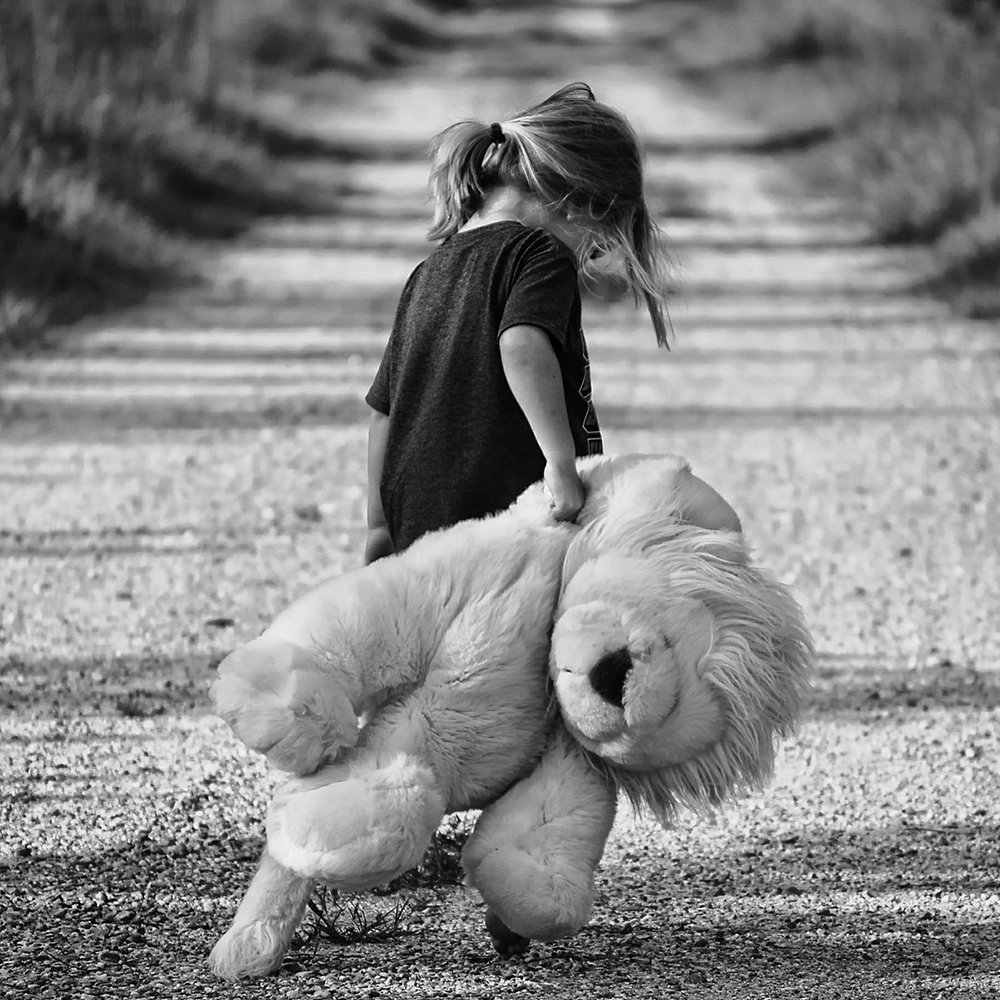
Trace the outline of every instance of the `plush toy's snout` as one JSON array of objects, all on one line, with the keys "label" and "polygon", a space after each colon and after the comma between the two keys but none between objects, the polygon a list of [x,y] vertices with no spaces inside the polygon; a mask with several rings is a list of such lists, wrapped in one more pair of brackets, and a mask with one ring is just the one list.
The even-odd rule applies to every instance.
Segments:
[{"label": "plush toy's snout", "polygon": [[[680,597],[669,600],[661,596],[655,609],[636,616],[631,609],[642,605],[643,593],[624,596],[640,576],[633,566],[631,576],[623,576],[611,590],[617,599],[587,601],[567,608],[554,627],[551,649],[550,668],[566,725],[585,748],[621,766],[645,770],[675,762],[714,743],[721,735],[722,718],[717,703],[700,677],[713,642],[714,623],[710,611],[698,600]],[[607,580],[582,572],[568,593],[595,582],[606,588]]]},{"label": "plush toy's snout", "polygon": [[621,731],[624,725],[625,684],[632,666],[627,634],[618,616],[603,602],[592,602],[573,608],[557,625],[553,634],[550,655],[550,669],[561,705],[573,705],[572,711],[566,714],[572,718],[572,727],[578,738],[599,742],[611,739]]},{"label": "plush toy's snout", "polygon": [[624,709],[624,695],[626,679],[633,666],[632,658],[628,649],[624,647],[604,654],[591,669],[589,675],[590,684],[594,691],[607,702],[620,708]]}]

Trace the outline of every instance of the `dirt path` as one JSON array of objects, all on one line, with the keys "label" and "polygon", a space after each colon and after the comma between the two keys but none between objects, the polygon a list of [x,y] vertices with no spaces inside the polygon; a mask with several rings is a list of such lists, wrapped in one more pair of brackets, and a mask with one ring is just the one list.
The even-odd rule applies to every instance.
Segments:
[{"label": "dirt path", "polygon": [[[567,15],[496,12],[465,23],[466,42],[391,81],[270,99],[268,113],[314,136],[318,154],[285,166],[340,193],[337,216],[267,221],[233,246],[206,249],[206,285],[70,331],[57,351],[7,363],[0,388],[1,596],[0,899],[7,944],[0,957],[5,982],[32,995],[205,997],[662,996],[992,997],[1000,987],[1000,735],[1000,566],[996,503],[1000,335],[905,291],[923,264],[918,255],[875,247],[842,207],[807,198],[779,162],[760,152],[760,131],[694,96],[628,40],[625,14],[599,5]],[[682,266],[674,352],[657,352],[643,317],[622,304],[588,303],[596,395],[610,451],[678,451],[735,503],[762,559],[799,590],[822,653],[816,695],[800,737],[785,748],[773,788],[707,823],[692,820],[671,833],[623,814],[603,867],[595,920],[579,937],[507,964],[488,955],[475,899],[456,886],[413,894],[406,933],[383,943],[308,943],[278,979],[235,989],[209,980],[202,959],[231,912],[259,850],[266,775],[207,713],[205,690],[217,657],[258,630],[310,581],[359,561],[363,523],[364,393],[378,359],[402,279],[426,250],[423,144],[435,129],[470,112],[488,120],[581,76],[635,119],[649,142],[650,193]]]}]

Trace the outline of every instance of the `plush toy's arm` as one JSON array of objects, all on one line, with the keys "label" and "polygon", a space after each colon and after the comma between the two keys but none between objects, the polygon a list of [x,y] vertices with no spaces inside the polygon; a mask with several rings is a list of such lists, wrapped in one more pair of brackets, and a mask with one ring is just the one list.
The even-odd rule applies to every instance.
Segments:
[{"label": "plush toy's arm", "polygon": [[487,924],[497,950],[505,954],[527,939],[551,940],[571,935],[588,921],[593,902],[593,877],[615,817],[616,792],[565,733],[560,731],[534,771],[483,812],[465,847],[462,860],[468,883],[478,889],[488,907]]},{"label": "plush toy's arm", "polygon": [[[401,565],[393,558],[322,582],[285,609],[262,635],[234,651],[219,667],[219,678],[211,690],[216,710],[247,746],[266,755],[274,767],[301,775],[311,773],[324,761],[358,742],[359,717],[379,704],[390,693],[415,682],[424,666],[418,651],[431,643],[401,627],[398,611],[409,604],[416,606],[410,594],[401,593]],[[433,607],[433,588],[426,587],[422,599]]]},{"label": "plush toy's arm", "polygon": [[275,768],[302,775],[313,772],[325,758],[333,756],[340,748],[354,746],[358,737],[358,718],[343,686],[326,671],[320,669],[313,654],[296,644],[267,632],[231,653],[219,666],[219,677],[210,690],[217,714],[228,723],[237,737],[251,749],[264,754]]}]

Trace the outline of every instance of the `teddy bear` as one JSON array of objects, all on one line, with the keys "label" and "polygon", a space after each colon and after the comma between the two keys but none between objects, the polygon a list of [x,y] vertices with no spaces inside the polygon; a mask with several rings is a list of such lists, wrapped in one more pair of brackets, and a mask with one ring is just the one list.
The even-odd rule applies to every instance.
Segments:
[{"label": "teddy bear", "polygon": [[279,966],[318,882],[351,891],[378,887],[418,864],[446,813],[482,809],[461,856],[466,880],[486,902],[486,930],[501,953],[572,935],[589,920],[594,876],[613,824],[619,792],[666,823],[680,806],[702,809],[766,782],[778,740],[794,730],[814,654],[801,610],[786,588],[754,565],[733,508],[679,457],[631,455],[580,459],[578,465],[588,496],[575,525],[554,521],[542,483],[531,487],[506,511],[428,534],[400,553],[321,583],[280,613],[268,629],[223,660],[212,693],[217,711],[241,741],[286,774],[267,809],[265,854],[231,925],[209,956],[212,970],[227,979],[265,975]]}]

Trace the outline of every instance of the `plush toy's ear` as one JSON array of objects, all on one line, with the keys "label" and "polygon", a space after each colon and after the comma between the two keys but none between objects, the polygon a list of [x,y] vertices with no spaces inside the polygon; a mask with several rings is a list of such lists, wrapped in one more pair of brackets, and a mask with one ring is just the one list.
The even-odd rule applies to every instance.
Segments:
[{"label": "plush toy's ear", "polygon": [[[670,548],[676,535],[692,525],[720,534],[701,539],[707,550],[714,538],[724,539],[742,533],[739,517],[726,500],[704,481],[693,475],[687,462],[678,456],[628,455],[624,456],[602,456],[580,460],[579,471],[587,489],[587,501],[577,520],[584,530],[570,544],[563,568],[563,586],[567,583],[583,563],[597,555],[611,553],[639,555],[650,555],[662,547]],[[728,559],[744,557],[730,546],[725,554]]]},{"label": "plush toy's ear", "polygon": [[576,521],[583,527],[599,523],[605,526],[619,525],[633,519],[636,515],[675,516],[679,514],[677,487],[681,476],[690,470],[688,464],[681,456],[632,454],[621,456],[595,456],[577,461],[578,471],[586,489],[586,501]]},{"label": "plush toy's ear", "polygon": [[731,506],[721,495],[705,482],[693,474],[688,467],[678,474],[676,482],[677,502],[682,521],[708,530],[738,533],[742,533],[742,527],[739,517]]}]

